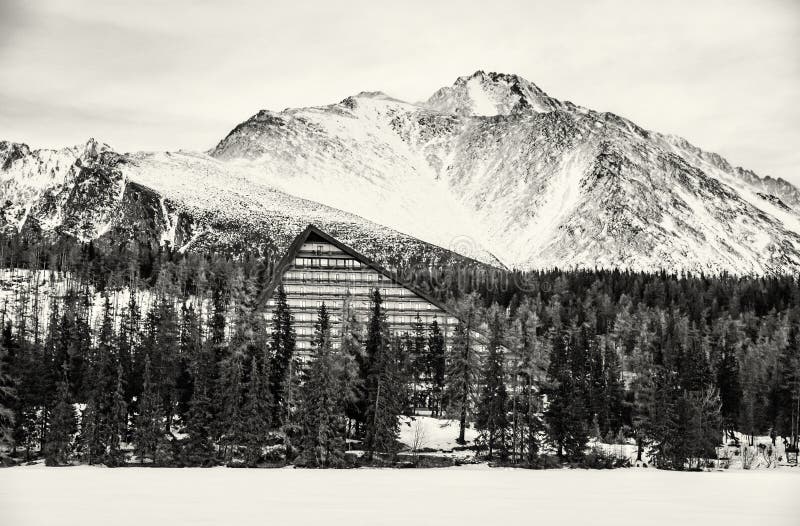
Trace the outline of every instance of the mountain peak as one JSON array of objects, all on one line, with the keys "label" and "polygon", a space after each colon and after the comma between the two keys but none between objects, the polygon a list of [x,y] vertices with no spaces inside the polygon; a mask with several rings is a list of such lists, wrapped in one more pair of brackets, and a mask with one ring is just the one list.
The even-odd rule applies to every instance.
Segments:
[{"label": "mountain peak", "polygon": [[458,77],[452,86],[441,88],[432,95],[424,105],[429,108],[438,111],[468,116],[484,116],[507,115],[522,111],[532,111],[538,113],[545,113],[557,109],[561,104],[558,100],[551,98],[535,84],[517,75],[478,70],[471,75]]}]

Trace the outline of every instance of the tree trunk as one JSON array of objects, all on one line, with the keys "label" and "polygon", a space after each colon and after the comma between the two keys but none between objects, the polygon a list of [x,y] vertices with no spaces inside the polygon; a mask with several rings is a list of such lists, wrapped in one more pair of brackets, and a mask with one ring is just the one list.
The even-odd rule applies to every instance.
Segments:
[{"label": "tree trunk", "polygon": [[462,445],[466,443],[465,438],[465,432],[466,422],[467,416],[466,407],[462,407],[460,417],[459,431],[459,435],[456,443],[462,444]]}]

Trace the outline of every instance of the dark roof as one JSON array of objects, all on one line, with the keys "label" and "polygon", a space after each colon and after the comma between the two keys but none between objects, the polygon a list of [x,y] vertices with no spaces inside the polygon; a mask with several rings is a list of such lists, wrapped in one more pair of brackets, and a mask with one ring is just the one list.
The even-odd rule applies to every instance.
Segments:
[{"label": "dark roof", "polygon": [[325,241],[335,246],[343,252],[355,258],[391,280],[394,283],[402,286],[455,318],[460,319],[450,308],[416,287],[399,279],[396,273],[389,270],[357,251],[324,232],[311,223],[293,240],[286,253],[279,262],[268,285],[264,290],[258,302],[259,307],[263,306],[269,299],[280,282],[283,275],[290,266],[303,243],[307,241]]}]

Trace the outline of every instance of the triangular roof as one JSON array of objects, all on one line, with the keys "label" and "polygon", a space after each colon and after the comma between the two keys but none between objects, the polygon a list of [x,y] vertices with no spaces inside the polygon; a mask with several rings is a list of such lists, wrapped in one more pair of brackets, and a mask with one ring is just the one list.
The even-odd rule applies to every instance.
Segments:
[{"label": "triangular roof", "polygon": [[357,259],[371,268],[389,279],[394,283],[403,287],[450,315],[460,320],[460,316],[453,312],[450,308],[413,285],[399,279],[396,273],[392,272],[376,262],[321,230],[313,224],[309,224],[294,240],[289,247],[286,253],[280,260],[270,281],[264,291],[257,305],[262,306],[268,301],[279,284],[284,274],[296,256],[301,246],[307,241],[321,240],[330,243],[346,254]]}]

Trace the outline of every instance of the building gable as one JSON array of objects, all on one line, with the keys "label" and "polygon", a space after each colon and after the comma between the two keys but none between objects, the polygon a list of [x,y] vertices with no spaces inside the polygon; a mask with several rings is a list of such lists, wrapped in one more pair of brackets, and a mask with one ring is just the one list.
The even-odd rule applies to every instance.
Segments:
[{"label": "building gable", "polygon": [[364,321],[368,318],[372,291],[377,288],[381,294],[389,328],[395,334],[410,333],[417,318],[427,327],[436,319],[446,337],[451,336],[459,319],[447,307],[414,286],[401,282],[396,275],[375,262],[310,224],[294,241],[280,262],[259,303],[270,313],[275,305],[274,293],[279,286],[283,287],[294,318],[299,351],[310,348],[319,306],[324,303],[331,314],[333,344],[338,347],[343,304],[347,298],[354,312]]}]

